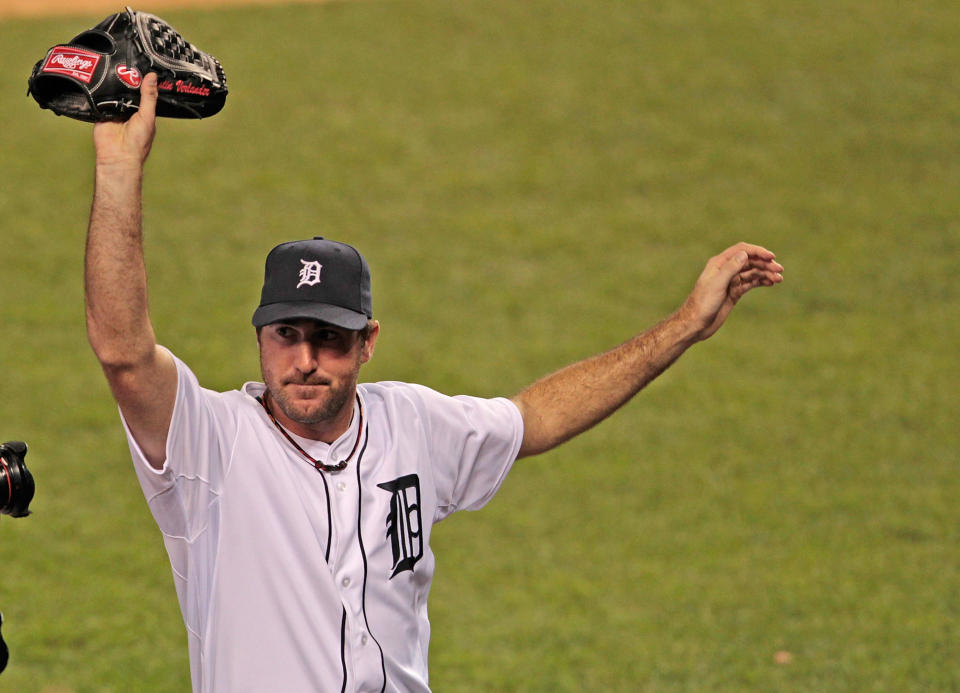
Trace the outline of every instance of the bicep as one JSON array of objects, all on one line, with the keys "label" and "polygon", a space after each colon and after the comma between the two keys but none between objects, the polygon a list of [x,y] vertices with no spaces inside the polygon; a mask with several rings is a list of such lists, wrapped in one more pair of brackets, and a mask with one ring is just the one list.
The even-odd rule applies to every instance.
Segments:
[{"label": "bicep", "polygon": [[177,394],[178,380],[177,367],[170,353],[161,347],[155,346],[151,354],[140,362],[119,367],[104,366],[104,371],[114,397],[133,437],[152,466],[157,469],[162,468],[166,457],[166,443]]}]

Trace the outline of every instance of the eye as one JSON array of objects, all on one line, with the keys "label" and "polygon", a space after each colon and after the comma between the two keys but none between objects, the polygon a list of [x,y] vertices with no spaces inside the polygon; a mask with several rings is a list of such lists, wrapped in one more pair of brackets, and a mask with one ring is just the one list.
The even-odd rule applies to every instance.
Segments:
[{"label": "eye", "polygon": [[282,339],[286,340],[295,339],[297,336],[297,331],[293,327],[285,325],[280,325],[275,328],[275,334]]},{"label": "eye", "polygon": [[310,342],[319,348],[334,350],[338,352],[344,352],[349,351],[351,344],[351,335],[350,331],[333,327],[318,327],[310,336]]},{"label": "eye", "polygon": [[313,333],[311,340],[313,343],[319,346],[339,348],[344,340],[343,336],[338,330],[324,328],[320,328]]}]

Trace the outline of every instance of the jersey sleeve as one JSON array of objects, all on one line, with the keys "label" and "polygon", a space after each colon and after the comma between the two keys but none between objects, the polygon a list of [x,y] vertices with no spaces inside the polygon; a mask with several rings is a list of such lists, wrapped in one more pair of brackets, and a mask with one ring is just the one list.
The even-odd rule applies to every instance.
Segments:
[{"label": "jersey sleeve", "polygon": [[487,399],[461,395],[450,398],[427,388],[419,388],[423,402],[434,477],[438,496],[438,520],[458,510],[476,510],[486,504],[501,486],[519,452],[523,434],[522,418],[515,404],[506,398]]},{"label": "jersey sleeve", "polygon": [[164,535],[190,539],[204,528],[206,510],[219,494],[237,429],[236,417],[226,405],[224,394],[202,388],[193,372],[180,359],[172,355],[177,368],[178,378],[177,393],[166,445],[166,458],[160,471],[152,467],[134,438],[125,419],[123,423],[138,479],[154,517]]}]

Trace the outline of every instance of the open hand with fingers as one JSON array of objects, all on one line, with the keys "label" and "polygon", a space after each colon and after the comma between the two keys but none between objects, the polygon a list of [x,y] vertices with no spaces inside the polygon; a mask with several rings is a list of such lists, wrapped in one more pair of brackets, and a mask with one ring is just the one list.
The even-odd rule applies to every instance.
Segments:
[{"label": "open hand with fingers", "polygon": [[758,287],[770,287],[783,281],[783,266],[777,262],[774,253],[760,246],[746,243],[739,243],[710,258],[693,289],[680,310],[680,316],[695,326],[698,341],[707,339],[720,328],[735,305],[748,291]]}]

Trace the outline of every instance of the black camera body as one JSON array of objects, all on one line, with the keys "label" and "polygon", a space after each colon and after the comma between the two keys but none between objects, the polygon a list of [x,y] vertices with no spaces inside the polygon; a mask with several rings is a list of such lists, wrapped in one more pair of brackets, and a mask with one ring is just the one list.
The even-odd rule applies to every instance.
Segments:
[{"label": "black camera body", "polygon": [[35,483],[32,475],[26,466],[24,459],[28,449],[26,443],[19,441],[8,441],[0,445],[0,513],[9,515],[13,517],[23,517],[30,514],[29,505],[33,498],[35,490]]},{"label": "black camera body", "polygon": [[[1,635],[0,636],[0,673],[5,669],[9,659],[9,652],[8,648]],[[2,613],[0,613],[0,625],[2,625],[3,621]]]},{"label": "black camera body", "polygon": [[[16,517],[23,517],[30,514],[29,505],[33,498],[35,490],[34,480],[24,461],[28,449],[26,443],[19,441],[8,441],[0,445],[0,513]],[[4,670],[8,662],[9,654],[7,646],[0,633],[0,673]],[[4,622],[0,613],[0,626]]]}]

